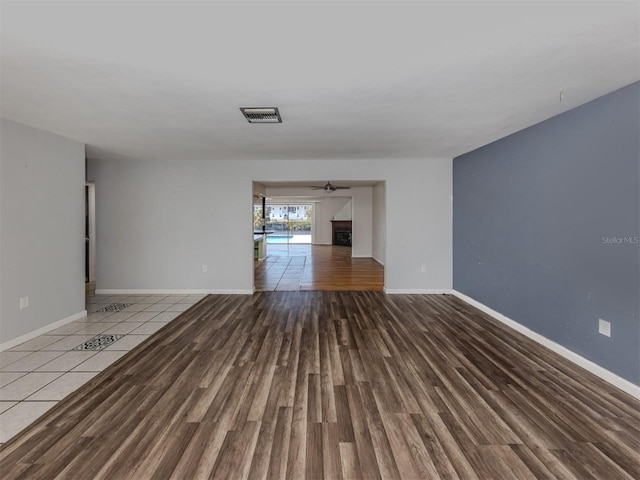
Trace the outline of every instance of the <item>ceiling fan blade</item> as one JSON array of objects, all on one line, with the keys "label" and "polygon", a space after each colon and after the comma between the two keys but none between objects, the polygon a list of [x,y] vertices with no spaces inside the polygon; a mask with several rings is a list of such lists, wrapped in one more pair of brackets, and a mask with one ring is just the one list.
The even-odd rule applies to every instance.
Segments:
[{"label": "ceiling fan blade", "polygon": [[335,186],[333,185],[329,182],[323,186],[311,186],[310,188],[314,190],[323,190],[327,192],[332,192],[341,189],[349,189],[352,187]]}]

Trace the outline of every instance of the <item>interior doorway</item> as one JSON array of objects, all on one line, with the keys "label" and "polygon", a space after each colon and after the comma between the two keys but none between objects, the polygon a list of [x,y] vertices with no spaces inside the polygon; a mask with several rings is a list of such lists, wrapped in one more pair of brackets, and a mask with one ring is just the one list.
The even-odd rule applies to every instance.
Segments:
[{"label": "interior doorway", "polygon": [[95,183],[88,181],[85,185],[85,250],[84,254],[85,258],[85,294],[91,294],[95,292],[96,282],[96,244],[95,239],[96,235],[95,208]]},{"label": "interior doorway", "polygon": [[[386,181],[363,181],[335,181],[336,189],[318,188],[319,181],[253,181],[254,215],[254,291],[331,289],[340,290],[380,290],[384,288],[384,263],[386,247]],[[292,206],[311,203],[311,243],[294,243],[296,230],[289,226],[290,215],[296,213]],[[264,238],[264,249],[259,245]],[[270,236],[274,236],[270,242],[266,239]],[[264,208],[258,208],[261,201]]]}]

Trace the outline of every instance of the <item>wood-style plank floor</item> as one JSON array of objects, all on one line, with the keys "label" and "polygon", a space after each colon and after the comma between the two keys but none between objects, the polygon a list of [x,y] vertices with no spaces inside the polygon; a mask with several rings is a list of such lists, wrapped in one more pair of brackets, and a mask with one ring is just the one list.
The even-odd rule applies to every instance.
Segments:
[{"label": "wood-style plank floor", "polygon": [[640,402],[451,296],[420,295],[386,296],[379,292],[268,292],[247,296],[208,296],[59,404],[0,449],[2,479],[116,479],[283,478],[526,479],[530,478],[639,479]]},{"label": "wood-style plank floor", "polygon": [[268,257],[256,265],[255,272],[255,287],[257,291],[336,290],[358,290],[381,291],[384,285],[384,267],[372,258],[351,258],[352,249],[344,246],[314,245],[290,245],[268,244],[267,249]]}]

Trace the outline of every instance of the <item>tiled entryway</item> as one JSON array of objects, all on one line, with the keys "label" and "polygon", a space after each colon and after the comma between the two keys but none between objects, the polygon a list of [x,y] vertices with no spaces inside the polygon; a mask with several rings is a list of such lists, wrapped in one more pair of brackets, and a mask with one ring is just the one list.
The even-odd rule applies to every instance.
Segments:
[{"label": "tiled entryway", "polygon": [[[205,295],[93,295],[86,298],[87,317],[63,326],[8,350],[0,353],[0,444],[4,443],[57,403],[142,342],[201,299]],[[95,342],[96,350],[77,350],[76,348],[99,335],[112,335],[112,342]],[[99,311],[112,304],[131,304],[118,311]]]},{"label": "tiled entryway", "polygon": [[300,290],[303,277],[304,269],[307,257],[303,255],[270,255],[256,268],[255,275],[255,287],[257,291],[291,291]]}]

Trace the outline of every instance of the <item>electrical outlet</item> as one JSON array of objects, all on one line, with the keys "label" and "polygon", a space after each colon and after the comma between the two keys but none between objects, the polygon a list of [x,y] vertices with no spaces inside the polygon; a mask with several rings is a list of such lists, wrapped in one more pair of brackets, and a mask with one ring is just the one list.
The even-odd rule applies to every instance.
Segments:
[{"label": "electrical outlet", "polygon": [[599,319],[598,328],[598,332],[603,335],[609,337],[611,336],[611,324],[610,322],[605,320]]},{"label": "electrical outlet", "polygon": [[426,273],[427,269],[426,265],[422,265],[421,267],[421,271],[422,273]]},{"label": "electrical outlet", "polygon": [[29,297],[21,297],[20,300],[20,309],[24,309],[29,307]]},{"label": "electrical outlet", "polygon": [[206,265],[202,265],[202,271],[203,273],[207,273],[208,271],[208,266]]}]

